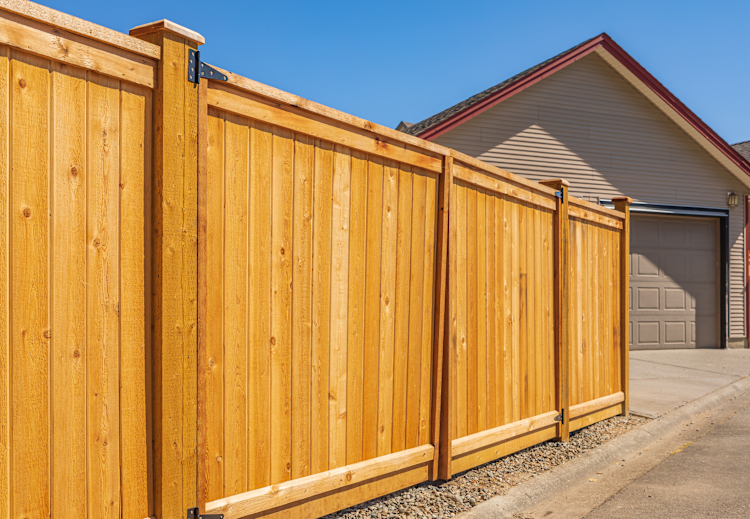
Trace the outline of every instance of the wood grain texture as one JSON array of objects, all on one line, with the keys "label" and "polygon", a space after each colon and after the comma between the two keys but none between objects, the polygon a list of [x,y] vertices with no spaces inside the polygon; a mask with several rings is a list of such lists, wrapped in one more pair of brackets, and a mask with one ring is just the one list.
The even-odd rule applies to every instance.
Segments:
[{"label": "wood grain texture", "polygon": [[21,15],[56,27],[77,34],[146,56],[158,60],[162,50],[157,46],[122,33],[61,12],[33,2],[22,0],[1,0],[0,9],[16,13]]},{"label": "wood grain texture", "polygon": [[66,65],[51,63],[53,99],[63,102],[53,103],[53,199],[55,231],[52,242],[53,285],[52,290],[54,351],[52,369],[53,386],[52,399],[54,429],[52,451],[53,460],[67,459],[67,463],[53,463],[52,481],[53,485],[52,506],[58,515],[86,517],[86,428],[87,424],[86,393],[86,366],[87,340],[86,313],[81,311],[86,305],[86,285],[80,281],[87,279],[85,258],[87,253],[86,222],[87,145],[86,124],[87,103],[86,88],[86,72]]},{"label": "wood grain texture", "polygon": [[331,288],[329,364],[330,379],[329,384],[329,469],[333,469],[346,465],[346,454],[347,440],[346,436],[347,402],[348,291],[350,241],[349,232],[351,185],[351,151],[347,148],[337,145],[335,149],[332,196],[331,237]]},{"label": "wood grain texture", "polygon": [[313,179],[315,152],[313,139],[298,133],[295,137],[293,251],[292,278],[293,287],[292,298],[292,427],[292,460],[291,475],[292,479],[309,476],[311,468],[310,408],[311,388],[312,295],[313,255]]},{"label": "wood grain texture", "polygon": [[120,401],[121,441],[120,479],[122,499],[122,518],[145,517],[149,514],[148,501],[147,431],[146,400],[145,304],[145,276],[144,195],[145,175],[151,173],[145,150],[148,144],[147,115],[151,110],[151,90],[125,83],[121,85],[120,162],[121,166],[119,183],[120,195],[120,266]]},{"label": "wood grain texture", "polygon": [[396,265],[395,330],[393,373],[393,407],[391,452],[397,452],[404,449],[406,441],[407,409],[408,371],[410,356],[409,332],[410,318],[410,278],[411,266],[410,257],[412,253],[412,222],[413,178],[410,172],[402,170],[399,174],[398,201]]},{"label": "wood grain texture", "polygon": [[11,271],[9,262],[12,255],[10,232],[12,217],[9,211],[11,205],[10,192],[11,183],[9,151],[9,137],[11,130],[9,126],[10,106],[10,63],[9,48],[0,45],[0,518],[10,518],[11,494],[11,412],[12,399],[10,381],[11,368],[10,303],[11,290],[10,279]]},{"label": "wood grain texture", "polygon": [[11,270],[13,274],[11,285],[11,350],[12,382],[11,419],[12,513],[22,517],[46,517],[50,514],[49,381],[50,326],[49,303],[50,278],[49,267],[49,176],[49,115],[50,91],[49,61],[36,57],[12,52],[10,78],[10,136],[11,177],[10,200]]},{"label": "wood grain texture", "polygon": [[61,62],[151,88],[155,87],[156,64],[154,60],[89,39],[6,11],[0,11],[0,44],[7,45]]},{"label": "wood grain texture", "polygon": [[349,227],[350,231],[349,244],[348,317],[348,336],[346,432],[346,465],[363,461],[363,445],[364,371],[369,368],[364,362],[366,283],[366,270],[368,250],[367,234],[368,196],[368,157],[364,152],[353,151],[351,159],[351,193]]},{"label": "wood grain texture", "polygon": [[271,372],[271,417],[270,446],[271,484],[277,484],[291,479],[291,403],[292,301],[292,285],[294,177],[294,133],[280,128],[274,128],[272,140],[273,163],[271,197],[272,210],[271,223],[271,336],[270,340]]},{"label": "wood grain texture", "polygon": [[196,45],[173,34],[157,30],[138,37],[161,47],[162,62],[175,66],[158,66],[158,78],[153,98],[153,135],[152,276],[153,362],[154,472],[154,514],[160,517],[179,517],[197,498],[197,315],[197,255],[198,119],[198,88],[185,77],[188,48]]},{"label": "wood grain texture", "polygon": [[[262,123],[250,122],[249,169],[253,174],[248,176],[247,169],[241,172],[249,183],[249,233],[247,270],[248,274],[247,317],[249,324],[246,343],[237,347],[245,349],[248,361],[248,372],[247,420],[244,424],[244,434],[247,442],[247,462],[246,481],[244,491],[268,485],[271,480],[271,397],[272,385],[271,348],[272,290],[271,248],[273,184],[273,128]],[[226,320],[225,330],[236,325],[237,321]],[[242,474],[238,472],[238,481],[242,481]],[[237,424],[239,433],[243,424]],[[243,315],[237,319],[246,319]]]},{"label": "wood grain texture", "polygon": [[[254,328],[234,325],[239,322],[246,322],[250,304],[248,295],[249,283],[255,280],[249,270],[249,251],[255,250],[248,242],[250,229],[248,168],[251,160],[248,153],[251,130],[247,122],[229,114],[220,126],[223,130],[221,137],[224,146],[224,194],[222,198],[224,211],[224,263],[222,285],[224,290],[223,307],[217,318],[223,318],[224,346],[222,354],[225,373],[224,386],[216,398],[223,402],[223,436],[222,461],[219,466],[223,468],[223,492],[238,493],[248,490],[249,456],[248,422],[250,414],[249,401],[255,402],[256,393],[248,394],[258,386],[250,382],[255,377],[250,377],[248,367],[257,367],[250,359],[247,346],[250,341],[255,341]],[[268,426],[267,417],[251,430]],[[214,160],[223,158],[211,155]]]}]

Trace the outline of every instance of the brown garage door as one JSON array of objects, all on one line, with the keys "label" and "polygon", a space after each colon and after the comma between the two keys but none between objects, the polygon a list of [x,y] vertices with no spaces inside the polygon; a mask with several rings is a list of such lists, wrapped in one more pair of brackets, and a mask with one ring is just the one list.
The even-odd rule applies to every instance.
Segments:
[{"label": "brown garage door", "polygon": [[632,217],[631,240],[631,263],[630,292],[631,318],[630,327],[631,349],[704,348],[719,347],[718,307],[719,291],[718,218],[708,218],[634,215]]}]

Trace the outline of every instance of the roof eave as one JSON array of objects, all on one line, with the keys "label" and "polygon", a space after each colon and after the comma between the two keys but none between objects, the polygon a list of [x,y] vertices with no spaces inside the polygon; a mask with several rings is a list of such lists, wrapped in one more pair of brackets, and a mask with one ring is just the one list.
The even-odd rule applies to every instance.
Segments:
[{"label": "roof eave", "polygon": [[735,150],[637,62],[605,33],[603,33],[580,47],[515,82],[433,126],[415,135],[423,139],[432,140],[470,119],[589,54],[596,51],[605,51],[630,72],[672,110],[682,118],[711,146],[720,152],[734,167],[739,169],[745,175],[737,176],[738,171],[730,167],[730,171],[744,184],[750,187],[750,163]]}]

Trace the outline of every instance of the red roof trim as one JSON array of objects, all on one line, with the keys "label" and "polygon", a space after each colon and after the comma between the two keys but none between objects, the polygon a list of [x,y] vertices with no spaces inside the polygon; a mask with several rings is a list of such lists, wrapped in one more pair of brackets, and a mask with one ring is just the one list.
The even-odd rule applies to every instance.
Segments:
[{"label": "red roof trim", "polygon": [[432,140],[510,97],[576,61],[586,56],[600,47],[608,52],[673,109],[679,114],[705,138],[718,149],[734,164],[750,176],[750,163],[745,159],[637,62],[605,33],[604,33],[589,42],[493,94],[479,102],[455,114],[451,117],[417,135],[418,137],[428,140]]}]

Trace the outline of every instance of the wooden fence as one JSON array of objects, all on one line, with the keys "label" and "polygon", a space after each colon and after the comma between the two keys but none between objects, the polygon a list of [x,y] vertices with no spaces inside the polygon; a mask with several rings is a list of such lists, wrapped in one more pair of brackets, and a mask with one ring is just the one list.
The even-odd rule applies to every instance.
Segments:
[{"label": "wooden fence", "polygon": [[438,145],[388,129],[227,72],[228,81],[188,79],[188,68],[203,37],[165,20],[140,27],[124,35],[23,0],[0,0],[0,518],[183,518],[191,506],[227,517],[317,517],[420,482],[442,478],[552,438],[567,440],[570,431],[628,410],[628,199],[619,199],[616,212],[569,196],[565,180],[535,183]]}]

